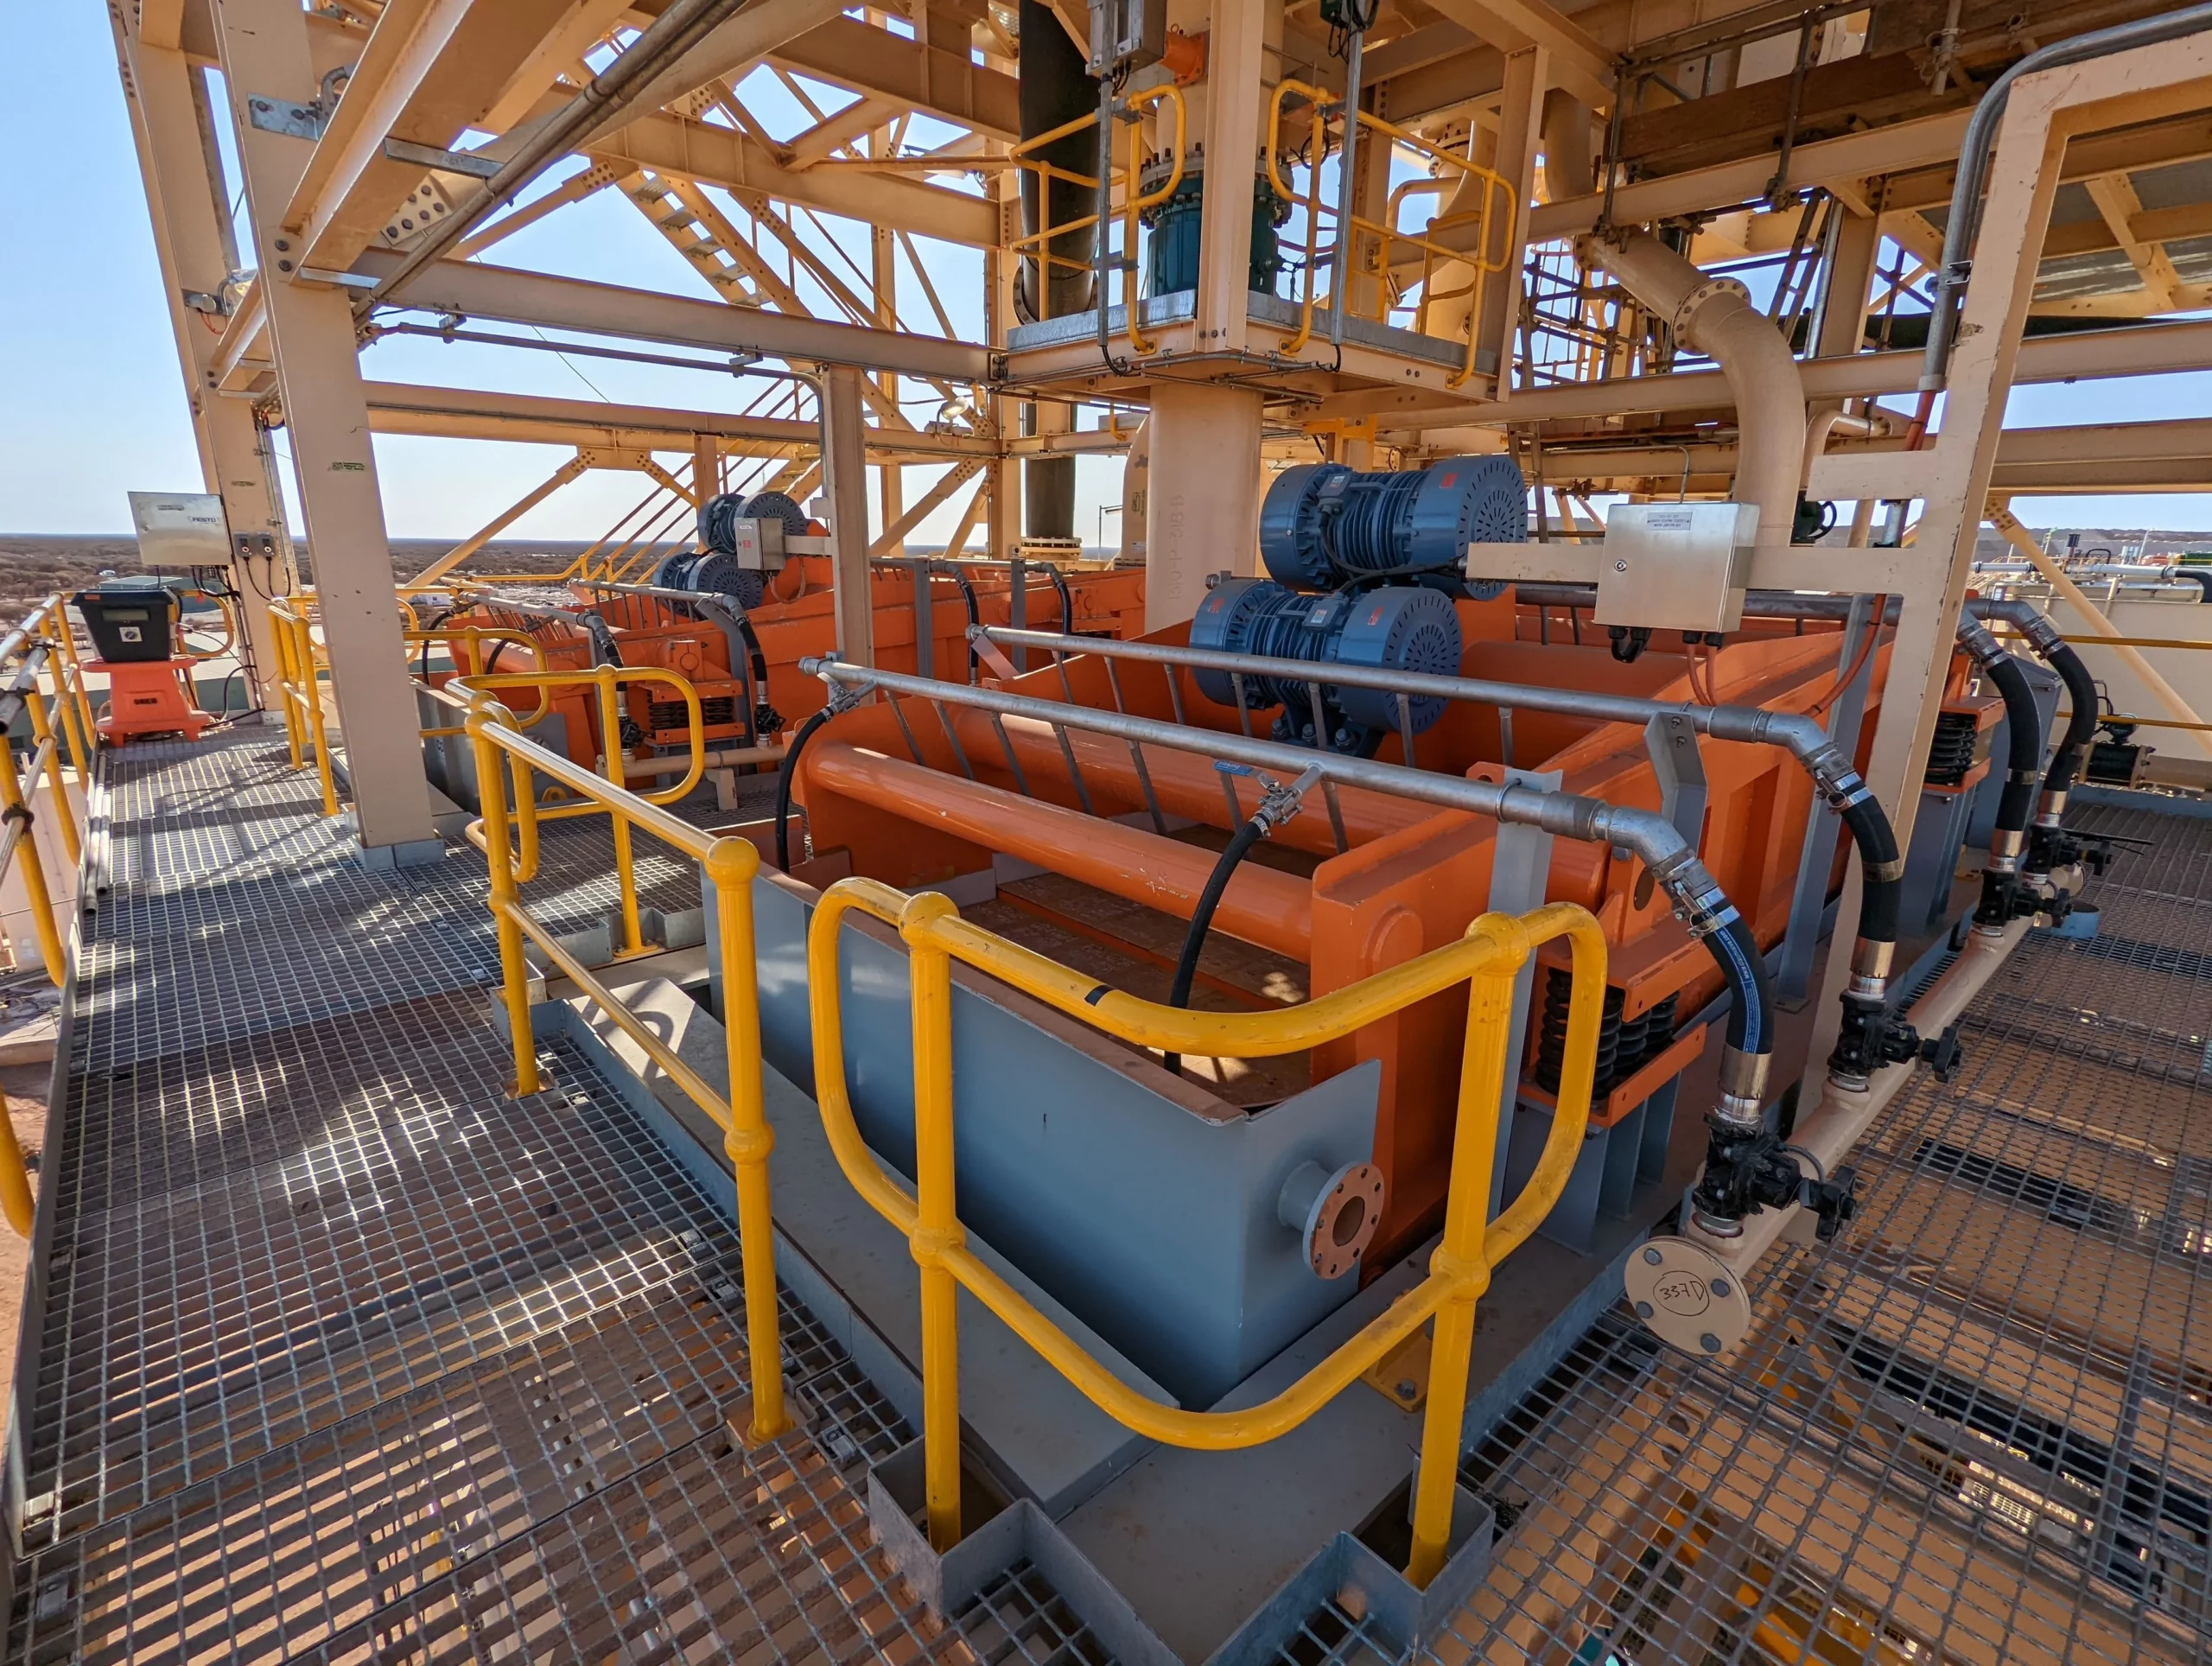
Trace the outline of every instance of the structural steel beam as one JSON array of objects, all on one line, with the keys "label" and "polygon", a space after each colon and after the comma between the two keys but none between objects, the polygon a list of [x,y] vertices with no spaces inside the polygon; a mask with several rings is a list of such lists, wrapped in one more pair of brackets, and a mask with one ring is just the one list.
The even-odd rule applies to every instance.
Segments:
[{"label": "structural steel beam", "polygon": [[[391,0],[375,26],[336,109],[314,146],[281,220],[302,241],[303,265],[343,267],[361,250],[380,241],[386,224],[424,175],[422,163],[396,161],[385,152],[387,138],[446,149],[468,129],[482,124],[490,108],[531,54],[543,34],[543,0]],[[247,94],[275,93],[273,89],[246,88]]]},{"label": "structural steel beam", "polygon": [[[1719,372],[1688,372],[1516,391],[1509,401],[1446,401],[1434,390],[1384,389],[1341,395],[1323,400],[1311,414],[1314,419],[1373,416],[1389,429],[1413,429],[1497,423],[1725,409],[1733,401]],[[2212,369],[2212,321],[2191,321],[2103,329],[2031,340],[2021,345],[2015,382],[2098,379],[2172,371]],[[1871,397],[1911,392],[1916,386],[1922,359],[1917,352],[1888,352],[1802,360],[1800,367],[1808,398]]]},{"label": "structural steel beam", "polygon": [[1006,141],[1019,138],[1018,85],[1015,77],[972,63],[967,57],[841,16],[788,41],[766,54],[786,67]]},{"label": "structural steel beam", "polygon": [[1594,108],[1610,105],[1614,93],[1615,56],[1577,22],[1542,0],[1428,0],[1431,10],[1510,54],[1530,45],[1541,46],[1549,55],[1549,67],[1555,82]]},{"label": "structural steel beam", "polygon": [[[841,0],[754,0],[709,32],[676,60],[648,81],[631,108],[646,111],[667,105],[710,83],[727,78],[740,79],[752,66],[787,42],[839,16]],[[620,123],[594,131],[594,140]]]},{"label": "structural steel beam", "polygon": [[[786,447],[810,452],[818,441],[818,427],[813,421],[669,409],[388,382],[369,382],[364,385],[375,432],[558,444],[613,451],[692,451],[696,436],[712,436],[728,443],[728,449],[760,455]],[[870,456],[921,461],[998,455],[998,447],[986,437],[870,428],[863,430]]]},{"label": "structural steel beam", "polygon": [[[424,270],[409,285],[410,305],[489,320],[735,353],[747,351],[798,363],[839,364],[963,382],[988,380],[993,354],[971,344],[770,312],[479,264],[442,261]],[[397,263],[395,256],[369,250],[353,268],[356,277],[378,278]]]},{"label": "structural steel beam", "polygon": [[799,172],[785,169],[769,146],[733,128],[664,115],[638,118],[593,142],[589,153],[594,160],[619,165],[626,171],[639,168],[722,187],[745,200],[770,199],[970,246],[990,247],[998,240],[998,218],[991,203],[980,197],[892,175],[819,166]]}]

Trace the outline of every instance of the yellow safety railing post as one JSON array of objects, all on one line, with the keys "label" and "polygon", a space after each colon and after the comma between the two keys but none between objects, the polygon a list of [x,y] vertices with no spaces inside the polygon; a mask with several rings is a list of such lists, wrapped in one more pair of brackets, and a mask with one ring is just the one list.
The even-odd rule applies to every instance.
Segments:
[{"label": "yellow safety railing post", "polygon": [[302,716],[298,709],[298,683],[289,616],[282,608],[272,607],[270,612],[277,659],[277,684],[278,703],[286,733],[289,768],[295,772],[305,766]]},{"label": "yellow safety railing post", "polygon": [[[8,823],[5,849],[20,861],[44,964],[53,984],[62,987],[67,976],[67,957],[54,912],[42,863],[32,830],[33,811],[28,804],[12,749],[0,742],[0,821]],[[0,871],[4,871],[5,861],[0,861]]]},{"label": "yellow safety railing post", "polygon": [[[735,1183],[753,1404],[747,1439],[772,1440],[791,1428],[783,1379],[770,1162],[775,1142],[765,1110],[753,894],[760,858],[749,840],[702,832],[658,804],[528,739],[511,712],[486,690],[455,679],[469,702],[464,726],[474,745],[482,815],[468,836],[487,855],[491,906],[499,928],[505,1003],[516,1047],[516,1093],[537,1092],[542,1084],[530,1030],[526,939],[721,1128]],[[702,863],[715,888],[728,1091],[721,1092],[528,912],[521,899],[501,752],[508,753],[516,792],[512,809],[527,853],[538,812],[531,798],[533,771],[543,773],[587,801],[583,807],[608,811],[619,829],[632,823]],[[540,689],[603,680],[596,671],[486,676],[486,684]],[[653,667],[620,671],[620,677],[672,683],[686,691],[696,754],[700,726],[696,693],[683,679]],[[696,755],[686,792],[700,773]]]},{"label": "yellow safety railing post", "polygon": [[[636,888],[629,823],[620,809],[610,802],[609,807],[621,911],[624,952],[634,955],[643,948],[641,918]],[[605,775],[618,792],[627,789],[623,767],[627,751],[623,743],[617,666],[599,666],[595,677],[601,725]]]},{"label": "yellow safety railing post", "polygon": [[1484,1253],[1496,1142],[1493,1134],[1503,1096],[1516,973],[1529,954],[1528,937],[1518,923],[1485,916],[1470,928],[1498,941],[1503,954],[1471,977],[1461,1080],[1443,1238],[1431,1262],[1431,1275],[1447,1284],[1448,1294],[1433,1322],[1429,1384],[1414,1498],[1409,1582],[1424,1588],[1445,1563],[1452,1523],[1462,1426],[1478,1301],[1489,1285],[1489,1266]]},{"label": "yellow safety railing post", "polygon": [[[922,1274],[925,1487],[931,1542],[942,1548],[958,1538],[958,1417],[956,1312],[940,1272],[969,1291],[1101,1409],[1141,1436],[1197,1450],[1232,1450],[1262,1444],[1294,1429],[1435,1318],[1427,1428],[1416,1494],[1416,1540],[1408,1577],[1425,1586],[1447,1551],[1476,1307],[1496,1266],[1535,1232],[1570,1180],[1587,1125],[1606,973],[1605,934],[1589,912],[1573,904],[1549,903],[1519,919],[1492,913],[1473,922],[1463,938],[1295,1008],[1264,1014],[1210,1014],[1141,1001],[964,921],[941,893],[910,898],[877,881],[849,878],[823,892],[808,931],[808,982],[818,1110],[833,1155],[863,1200],[906,1237]],[[955,1206],[950,962],[955,957],[1131,1045],[1211,1056],[1265,1056],[1312,1048],[1462,983],[1471,986],[1445,1241],[1427,1277],[1289,1386],[1262,1403],[1227,1412],[1192,1412],[1147,1397],[1121,1380],[967,1247]],[[909,950],[913,1029],[917,1187],[910,1193],[869,1153],[855,1119],[844,1070],[840,938],[846,915],[856,910],[896,925]],[[1550,1129],[1531,1179],[1497,1220],[1486,1222],[1497,1124],[1502,1113],[1515,974],[1536,944],[1561,937],[1570,943],[1572,985],[1560,1086]]]},{"label": "yellow safety railing post", "polygon": [[70,676],[79,729],[83,736],[87,760],[98,734],[86,686],[83,671],[64,599],[57,594],[48,600],[54,635],[60,646]]},{"label": "yellow safety railing post", "polygon": [[73,865],[81,861],[81,847],[62,772],[60,742],[35,678],[24,694],[24,703],[38,750],[37,755],[43,757],[50,793],[61,830],[64,848]]},{"label": "yellow safety railing post", "polygon": [[334,764],[327,729],[327,720],[321,692],[321,677],[310,621],[303,611],[296,615],[297,655],[306,704],[306,719],[313,739],[325,816],[335,816],[340,806],[334,785]]},{"label": "yellow safety railing post", "polygon": [[32,1236],[35,1213],[35,1198],[29,1183],[27,1165],[12,1126],[12,1116],[4,1093],[0,1093],[0,1211],[20,1237],[28,1239]]},{"label": "yellow safety railing post", "polygon": [[539,1091],[541,1085],[531,1022],[528,983],[530,973],[518,920],[519,900],[509,834],[505,773],[490,731],[500,714],[489,700],[472,706],[465,721],[476,758],[479,792],[485,825],[491,909],[494,917],[501,966],[504,999],[517,1065],[512,1093],[521,1097]]},{"label": "yellow safety railing post", "polygon": [[780,1320],[769,1166],[776,1139],[765,1115],[752,893],[760,864],[757,849],[747,839],[723,836],[710,844],[703,864],[715,888],[729,1106],[725,1146],[734,1173],[753,1389],[753,1415],[747,1437],[756,1443],[775,1438],[791,1426],[785,1407],[780,1351]]},{"label": "yellow safety railing post", "polygon": [[923,893],[905,904],[899,925],[910,948],[918,1214],[911,1237],[912,1253],[919,1266],[926,1518],[931,1546],[942,1553],[961,1538],[961,1480],[957,1280],[947,1263],[947,1253],[964,1247],[964,1236],[956,1213],[950,956],[931,934],[931,925],[957,911],[943,893]]}]

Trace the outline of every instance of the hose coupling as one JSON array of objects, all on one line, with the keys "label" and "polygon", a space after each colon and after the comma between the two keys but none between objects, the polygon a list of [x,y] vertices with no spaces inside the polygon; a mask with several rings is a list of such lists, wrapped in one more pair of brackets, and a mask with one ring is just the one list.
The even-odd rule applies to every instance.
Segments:
[{"label": "hose coupling", "polygon": [[1856,942],[1851,964],[1854,989],[1859,988],[1860,980],[1871,981],[1878,994],[1892,970],[1895,951],[1894,942],[1869,939],[1862,937]]},{"label": "hose coupling", "polygon": [[1748,1053],[1732,1047],[1724,1047],[1720,1066],[1719,1082],[1724,1118],[1735,1122],[1757,1122],[1760,1118],[1770,1065],[1770,1055]]}]

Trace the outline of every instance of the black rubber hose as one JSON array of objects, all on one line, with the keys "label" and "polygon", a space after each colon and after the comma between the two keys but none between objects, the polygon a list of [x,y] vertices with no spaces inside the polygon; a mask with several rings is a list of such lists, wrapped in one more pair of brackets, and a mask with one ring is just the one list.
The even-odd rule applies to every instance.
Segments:
[{"label": "black rubber hose", "polygon": [[[1239,827],[1222,852],[1205,884],[1190,919],[1172,984],[1167,1004],[1173,1007],[1187,1008],[1211,922],[1236,868],[1266,831],[1266,824],[1255,816]],[[1162,1060],[1169,1071],[1180,1074],[1181,1055],[1169,1052]]]},{"label": "black rubber hose", "polygon": [[833,715],[827,704],[804,721],[780,765],[775,816],[775,843],[778,869],[788,874],[790,870],[788,837],[792,784],[797,763],[810,739]]},{"label": "black rubber hose", "polygon": [[1065,636],[1074,636],[1074,614],[1071,591],[1064,575],[1056,565],[1051,568],[1052,580],[1058,593],[1062,614],[1062,624],[1061,633]]},{"label": "black rubber hose", "polygon": [[1750,929],[1739,915],[1704,938],[1705,946],[1719,966],[1732,994],[1726,1039],[1729,1047],[1749,1055],[1770,1055],[1774,1046],[1772,987],[1765,963]]},{"label": "black rubber hose", "polygon": [[425,640],[422,643],[418,670],[419,679],[427,684],[430,676],[429,663],[432,643],[429,639],[428,633],[435,632],[447,622],[460,608],[453,606],[437,613],[426,627]]},{"label": "black rubber hose", "polygon": [[1853,836],[1861,856],[1861,906],[1859,935],[1863,941],[1893,944],[1897,940],[1903,889],[1903,877],[1894,830],[1878,802],[1869,793],[1841,811],[1841,818]]},{"label": "black rubber hose", "polygon": [[2043,756],[2040,715],[2022,665],[2016,658],[2007,653],[1983,666],[2005,702],[2009,734],[2008,773],[2000,798],[1995,826],[1998,831],[2020,833],[2027,830],[2034,811]]},{"label": "black rubber hose", "polygon": [[2086,760],[2099,722],[2101,700],[2092,675],[2071,645],[2061,643],[2050,649],[2047,657],[2065,684],[2071,709],[2069,726],[2042,785],[2045,796],[2068,792]]}]

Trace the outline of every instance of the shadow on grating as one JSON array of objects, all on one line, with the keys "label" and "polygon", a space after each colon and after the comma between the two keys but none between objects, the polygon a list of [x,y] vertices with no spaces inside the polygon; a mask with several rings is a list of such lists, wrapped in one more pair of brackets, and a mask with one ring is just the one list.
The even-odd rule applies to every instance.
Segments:
[{"label": "shadow on grating", "polygon": [[804,1434],[748,1452],[719,1428],[485,1555],[466,1560],[325,1644],[294,1657],[304,1663],[397,1663],[715,1660],[745,1666],[880,1661],[900,1666],[931,1657],[964,1662],[966,1651],[948,1646],[870,1542],[862,1504],[842,1470]]},{"label": "shadow on grating", "polygon": [[[583,1313],[720,1263],[734,1252],[734,1233],[725,1215],[564,1043],[546,1049],[554,1090],[526,1100],[453,1103],[442,1127],[378,1129],[196,1188],[57,1224],[36,1394],[29,1421],[25,1546],[51,1543]],[[475,1066],[480,1082],[499,1052],[487,1027]]]}]

